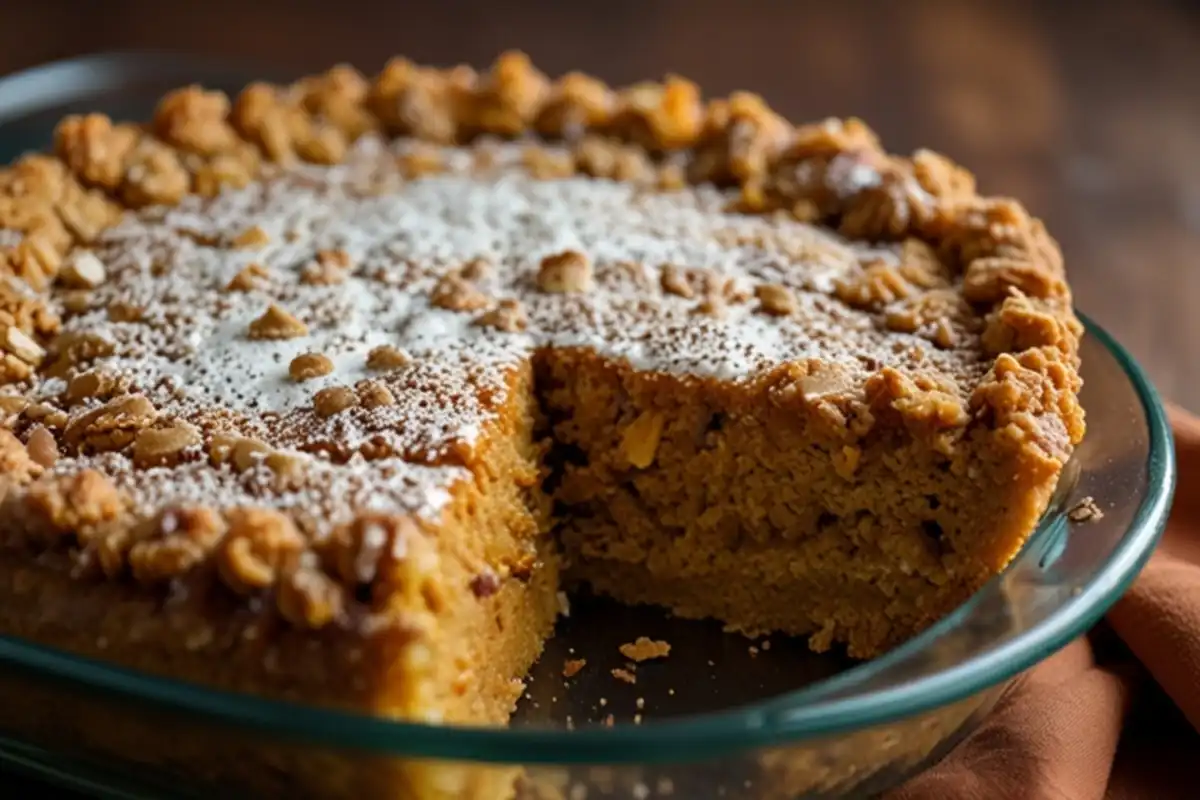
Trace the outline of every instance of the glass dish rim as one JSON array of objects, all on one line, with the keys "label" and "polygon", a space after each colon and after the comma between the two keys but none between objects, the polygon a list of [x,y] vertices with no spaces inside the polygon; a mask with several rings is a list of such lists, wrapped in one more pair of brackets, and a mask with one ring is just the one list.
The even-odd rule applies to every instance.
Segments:
[{"label": "glass dish rim", "polygon": [[[1175,483],[1174,447],[1166,414],[1153,385],[1131,355],[1094,322],[1080,314],[1087,331],[1115,358],[1138,395],[1149,428],[1148,489],[1129,527],[1094,579],[1043,623],[1004,644],[964,662],[897,687],[860,696],[828,697],[838,691],[868,680],[960,623],[988,592],[998,591],[999,575],[959,608],[913,639],[878,658],[810,686],[768,700],[723,711],[613,728],[587,727],[568,732],[557,728],[492,728],[433,725],[387,719],[248,696],[146,674],[9,637],[0,637],[0,661],[125,699],[152,704],[157,710],[193,713],[199,720],[229,724],[315,745],[418,758],[436,758],[495,763],[641,763],[697,760],[708,756],[829,736],[909,717],[954,702],[1006,680],[1053,653],[1095,623],[1132,582],[1152,552],[1165,524]],[[1030,538],[1032,543],[1053,526],[1056,517],[1048,516]]]}]

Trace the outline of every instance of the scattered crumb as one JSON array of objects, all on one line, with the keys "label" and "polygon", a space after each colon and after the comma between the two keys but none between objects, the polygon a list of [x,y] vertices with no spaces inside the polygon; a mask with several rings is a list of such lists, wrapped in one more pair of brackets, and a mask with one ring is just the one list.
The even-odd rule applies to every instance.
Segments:
[{"label": "scattered crumb", "polygon": [[640,725],[642,721],[642,716],[639,712],[639,714],[634,714],[633,721],[635,725]]},{"label": "scattered crumb", "polygon": [[560,615],[565,618],[569,618],[571,613],[569,598],[566,593],[562,591],[558,591],[556,594],[556,598]]},{"label": "scattered crumb", "polygon": [[670,696],[674,696],[676,691],[672,688],[668,688],[668,693]]},{"label": "scattered crumb", "polygon": [[758,647],[751,645],[748,649],[749,654],[752,658],[757,657],[760,651]]},{"label": "scattered crumb", "polygon": [[1070,521],[1077,523],[1094,522],[1103,519],[1104,514],[1097,504],[1093,497],[1087,496],[1081,500],[1066,513]]},{"label": "scattered crumb", "polygon": [[771,644],[770,640],[764,640],[761,644],[762,651],[769,651],[771,648]]},{"label": "scattered crumb", "polygon": [[711,667],[715,666],[715,662],[712,660],[708,660],[707,663],[707,665]]},{"label": "scattered crumb", "polygon": [[599,700],[599,705],[602,707],[606,707],[608,702],[606,697],[601,697]]},{"label": "scattered crumb", "polygon": [[636,684],[637,679],[635,674],[625,669],[617,668],[612,670],[613,677],[630,684]]},{"label": "scattered crumb", "polygon": [[604,720],[604,727],[613,727],[614,723],[614,717],[612,714],[608,714]]},{"label": "scattered crumb", "polygon": [[652,640],[647,637],[638,637],[635,642],[623,644],[619,649],[622,655],[638,663],[648,660],[659,658],[665,658],[670,654],[671,646],[668,642],[659,640]]},{"label": "scattered crumb", "polygon": [[644,697],[638,697],[636,700],[636,707],[640,710],[644,709],[645,705],[645,701]]},{"label": "scattered crumb", "polygon": [[569,659],[564,664],[562,673],[564,677],[569,678],[573,677],[581,671],[586,665],[586,659]]},{"label": "scattered crumb", "polygon": [[674,793],[674,788],[673,781],[669,778],[664,777],[659,779],[657,783],[657,791],[659,795],[670,795]]}]

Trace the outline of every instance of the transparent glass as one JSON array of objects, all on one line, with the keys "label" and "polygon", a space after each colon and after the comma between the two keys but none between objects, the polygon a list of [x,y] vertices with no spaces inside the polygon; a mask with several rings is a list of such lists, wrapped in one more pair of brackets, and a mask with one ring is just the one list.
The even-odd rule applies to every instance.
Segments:
[{"label": "transparent glass", "polygon": [[[578,601],[535,670],[513,725],[507,729],[424,726],[239,696],[123,670],[16,640],[0,638],[0,763],[103,796],[133,798],[246,793],[252,796],[446,798],[493,800],[514,796],[527,800],[657,797],[770,799],[857,796],[884,790],[941,756],[984,717],[1011,678],[1087,630],[1124,591],[1149,556],[1165,523],[1175,480],[1170,429],[1154,389],[1129,354],[1090,321],[1082,352],[1089,431],[1041,525],[1010,567],[939,624],[876,660],[861,664],[809,653],[803,644],[775,636],[768,648],[706,624],[675,620],[649,609],[620,609],[598,600]],[[0,80],[0,157],[45,144],[55,118],[80,106],[143,117],[163,89],[193,80],[235,89],[239,74],[159,56],[106,56],[64,63]],[[636,686],[612,680],[617,645],[643,634],[672,641],[672,658],[639,668]],[[1064,512],[1086,496],[1094,497],[1105,515],[1085,525],[1069,524]],[[567,683],[560,674],[565,658],[588,658],[588,669]]]}]

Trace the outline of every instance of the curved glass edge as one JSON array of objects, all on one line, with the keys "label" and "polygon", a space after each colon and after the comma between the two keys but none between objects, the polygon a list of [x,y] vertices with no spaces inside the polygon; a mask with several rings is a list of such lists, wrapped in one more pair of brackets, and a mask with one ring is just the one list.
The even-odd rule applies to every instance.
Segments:
[{"label": "curved glass edge", "polygon": [[118,88],[130,82],[144,81],[150,76],[156,81],[188,81],[203,73],[211,81],[226,77],[242,82],[251,74],[266,80],[279,70],[253,69],[254,65],[235,64],[205,56],[180,53],[146,51],[91,54],[32,67],[0,77],[0,123],[32,113],[91,98],[97,94]]},{"label": "curved glass edge", "polygon": [[[999,576],[950,615],[905,644],[876,659],[816,685],[759,704],[717,713],[613,729],[508,729],[422,725],[243,696],[143,674],[0,636],[0,660],[141,702],[280,737],[336,747],[414,757],[464,759],[496,763],[644,763],[702,759],[709,756],[835,734],[903,718],[961,699],[1008,679],[1058,650],[1093,625],[1130,585],[1150,555],[1165,525],[1176,481],[1173,442],[1165,412],[1155,389],[1130,355],[1097,325],[1084,317],[1087,329],[1115,358],[1132,383],[1143,408],[1149,430],[1148,489],[1128,531],[1093,581],[1042,625],[962,664],[893,688],[865,695],[845,696],[848,691],[898,670],[910,657],[971,615],[985,593],[999,591]],[[1053,520],[1044,520],[1035,537],[1039,538]]]}]

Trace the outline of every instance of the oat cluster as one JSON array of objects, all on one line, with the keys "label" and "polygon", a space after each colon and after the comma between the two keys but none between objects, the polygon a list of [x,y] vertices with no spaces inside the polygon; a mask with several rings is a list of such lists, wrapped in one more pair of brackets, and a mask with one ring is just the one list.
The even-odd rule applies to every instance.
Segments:
[{"label": "oat cluster", "polygon": [[[439,71],[396,58],[371,80],[344,66],[288,86],[253,84],[235,98],[192,86],[165,96],[149,124],[123,123],[95,114],[66,118],[56,130],[53,153],[27,156],[0,172],[0,504],[6,546],[67,553],[78,575],[164,586],[196,569],[210,569],[237,596],[270,596],[285,620],[311,629],[346,620],[348,607],[421,582],[435,568],[425,536],[456,482],[469,478],[474,451],[505,399],[511,376],[536,348],[582,346],[649,370],[741,383],[818,414],[845,443],[841,468],[853,472],[857,441],[878,425],[946,443],[981,429],[1043,458],[1063,460],[1082,435],[1077,352],[1080,334],[1058,249],[1041,223],[1012,200],[979,196],[971,174],[934,152],[892,156],[858,119],[792,125],[752,94],[708,99],[681,77],[618,89],[575,72],[552,81],[518,53],[508,53],[482,74],[464,66]],[[632,466],[650,462],[664,421],[650,413],[634,423],[622,449]]]}]

